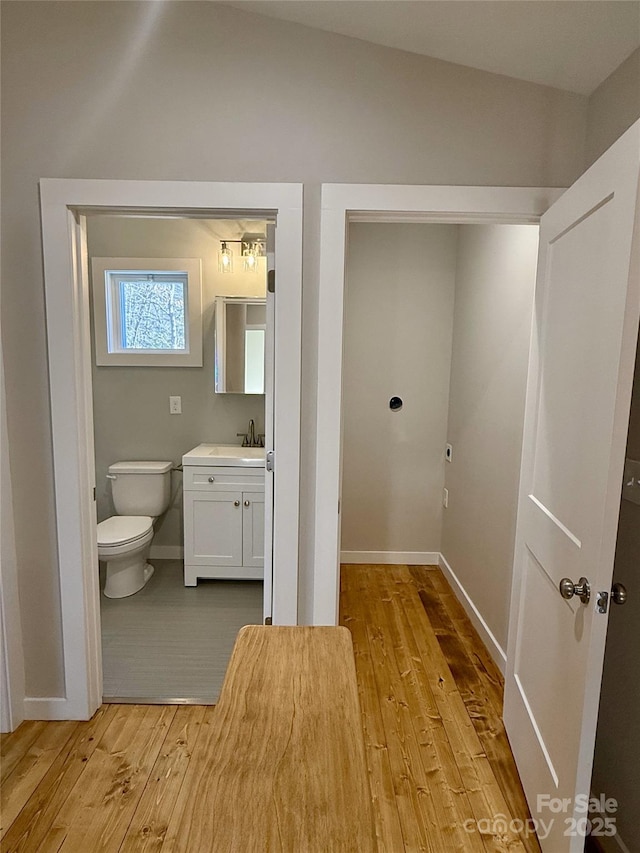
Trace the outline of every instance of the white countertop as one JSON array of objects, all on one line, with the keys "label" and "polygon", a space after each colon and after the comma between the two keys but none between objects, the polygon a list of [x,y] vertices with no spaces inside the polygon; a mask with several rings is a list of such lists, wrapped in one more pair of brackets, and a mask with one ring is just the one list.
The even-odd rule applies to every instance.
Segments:
[{"label": "white countertop", "polygon": [[241,467],[257,467],[261,468],[265,466],[265,447],[244,447],[237,445],[226,445],[203,443],[182,456],[182,465]]}]

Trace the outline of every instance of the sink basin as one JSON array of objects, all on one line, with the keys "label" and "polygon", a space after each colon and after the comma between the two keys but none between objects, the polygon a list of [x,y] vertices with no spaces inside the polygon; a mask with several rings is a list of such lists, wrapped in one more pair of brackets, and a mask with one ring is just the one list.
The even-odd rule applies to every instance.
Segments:
[{"label": "sink basin", "polygon": [[265,449],[261,447],[243,447],[236,445],[221,445],[204,443],[199,445],[187,453],[183,455],[182,460],[183,465],[198,465],[236,467],[265,467]]}]

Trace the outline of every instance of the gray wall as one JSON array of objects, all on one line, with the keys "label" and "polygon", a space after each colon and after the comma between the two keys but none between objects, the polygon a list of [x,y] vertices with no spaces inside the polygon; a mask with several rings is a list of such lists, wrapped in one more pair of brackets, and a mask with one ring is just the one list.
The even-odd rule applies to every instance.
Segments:
[{"label": "gray wall", "polygon": [[[442,519],[443,453],[446,440],[453,320],[457,225],[363,224],[350,225],[346,283],[343,385],[343,472],[341,510],[341,551],[424,552],[439,551]],[[401,396],[405,406],[393,413],[388,406],[391,396]]]},{"label": "gray wall", "polygon": [[[614,815],[619,835],[632,851],[638,836],[638,816],[640,812],[640,787],[638,780],[640,761],[640,728],[638,721],[640,706],[640,668],[638,664],[638,650],[640,646],[640,506],[622,499],[621,504],[613,582],[623,582],[629,593],[629,601],[622,607],[612,604],[609,617],[604,672],[599,714],[592,791],[597,797],[601,792],[618,800],[619,811]],[[640,348],[637,355],[626,456],[640,461]],[[607,850],[620,850],[613,843]]]},{"label": "gray wall", "polygon": [[[6,283],[2,313],[11,470],[28,696],[58,696],[63,689],[41,248],[38,209],[38,178],[46,177],[328,182],[335,181],[567,186],[583,171],[586,103],[584,97],[257,16],[214,3],[60,2],[3,3],[2,9],[2,276]],[[315,276],[306,277],[303,290],[304,332],[303,375],[308,412],[313,410],[316,360]],[[302,517],[306,519],[313,489],[313,436],[303,436]],[[307,527],[301,529],[302,574],[308,573],[311,545]],[[305,232],[305,249],[313,254],[314,229]],[[33,536],[33,518],[38,519],[38,536]],[[40,488],[31,487],[34,471]]]},{"label": "gray wall", "polygon": [[613,72],[591,95],[588,102],[586,152],[586,165],[590,165],[629,127],[640,117],[640,47]]},{"label": "gray wall", "polygon": [[[249,418],[255,418],[257,432],[264,432],[264,396],[213,393],[214,347],[214,302],[217,295],[264,296],[266,281],[263,266],[257,274],[243,273],[237,262],[231,275],[218,273],[217,258],[220,238],[238,236],[238,230],[231,222],[190,219],[143,219],[93,215],[86,220],[89,257],[200,258],[202,262],[203,326],[203,367],[125,367],[93,365],[94,424],[98,521],[114,513],[106,472],[111,462],[128,459],[167,459],[179,464],[183,454],[201,442],[238,443],[237,433],[246,431]],[[182,476],[175,471],[172,478],[172,505],[157,525],[153,546],[182,546]],[[182,415],[169,415],[169,395],[182,396]],[[253,231],[264,231],[264,225],[258,224]]]},{"label": "gray wall", "polygon": [[442,553],[500,644],[506,650],[513,553],[532,312],[537,257],[538,227],[522,225],[472,226],[459,227],[448,438],[453,447],[453,462],[445,464],[446,486],[449,491],[449,507],[444,512]]}]

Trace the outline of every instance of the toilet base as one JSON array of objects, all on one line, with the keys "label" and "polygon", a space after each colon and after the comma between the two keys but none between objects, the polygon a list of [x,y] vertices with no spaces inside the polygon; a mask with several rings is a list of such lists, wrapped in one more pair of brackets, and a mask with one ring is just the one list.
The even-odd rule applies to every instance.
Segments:
[{"label": "toilet base", "polygon": [[122,559],[107,561],[106,568],[106,580],[104,595],[109,598],[123,598],[133,595],[141,590],[147,583],[154,572],[154,567],[146,561],[146,555],[139,554],[128,560]]}]

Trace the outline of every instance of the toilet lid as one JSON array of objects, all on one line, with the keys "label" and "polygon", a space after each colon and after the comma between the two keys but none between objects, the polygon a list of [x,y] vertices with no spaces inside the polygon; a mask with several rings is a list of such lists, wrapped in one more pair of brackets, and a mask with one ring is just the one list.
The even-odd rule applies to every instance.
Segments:
[{"label": "toilet lid", "polygon": [[121,545],[140,539],[152,529],[153,518],[146,516],[113,516],[99,523],[97,527],[98,546]]}]

